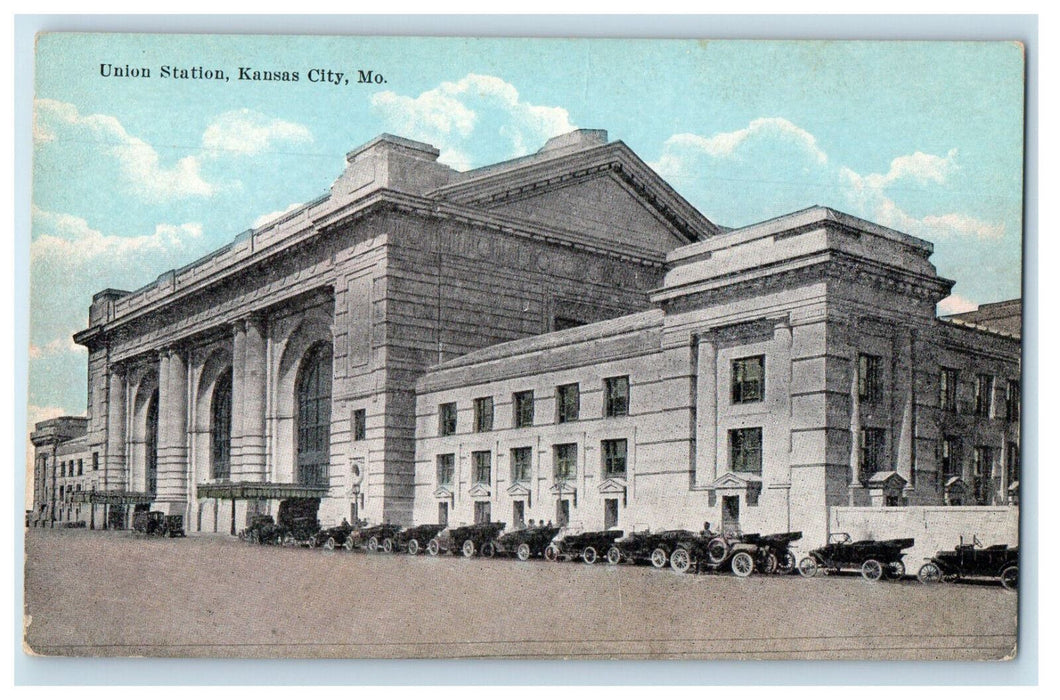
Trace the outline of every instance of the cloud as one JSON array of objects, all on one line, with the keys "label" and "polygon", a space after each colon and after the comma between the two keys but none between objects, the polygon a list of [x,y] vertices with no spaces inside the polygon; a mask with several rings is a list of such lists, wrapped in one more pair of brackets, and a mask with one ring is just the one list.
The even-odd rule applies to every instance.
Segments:
[{"label": "cloud", "polygon": [[498,77],[472,73],[454,82],[445,82],[415,97],[403,96],[391,91],[377,92],[371,99],[372,109],[382,118],[388,129],[402,136],[429,142],[441,150],[439,160],[459,169],[466,169],[487,162],[525,155],[538,148],[549,138],[575,129],[567,110],[561,107],[537,105],[524,101],[514,86]]},{"label": "cloud", "polygon": [[60,141],[59,130],[67,131],[71,140],[89,139],[100,145],[118,163],[120,171],[131,191],[147,201],[161,201],[198,196],[208,196],[216,192],[216,187],[202,179],[199,159],[190,155],[179,159],[170,166],[163,166],[156,150],[144,141],[128,133],[115,117],[101,114],[83,115],[74,105],[50,99],[37,99],[35,103],[34,134],[39,144]]},{"label": "cloud", "polygon": [[241,109],[224,113],[215,118],[207,127],[202,136],[202,144],[206,154],[215,157],[229,153],[244,155],[254,155],[269,149],[274,144],[281,141],[301,143],[312,142],[312,135],[308,128],[300,124],[269,117],[259,112],[247,109]]},{"label": "cloud", "polygon": [[30,359],[39,359],[48,356],[60,354],[69,352],[74,353],[80,353],[87,352],[86,348],[75,343],[71,333],[61,335],[42,345],[30,344],[28,355]]},{"label": "cloud", "polygon": [[970,300],[958,295],[951,295],[940,301],[937,307],[939,315],[948,315],[977,310],[978,305]]},{"label": "cloud", "polygon": [[713,158],[723,158],[735,156],[739,148],[749,142],[766,139],[786,141],[805,151],[813,160],[822,164],[828,161],[827,155],[820,149],[814,136],[786,119],[777,117],[753,119],[746,128],[730,132],[722,132],[706,137],[691,133],[682,133],[671,136],[664,145],[664,158],[670,158],[676,161],[669,165],[664,162],[659,165],[664,170],[680,161],[680,152],[684,150],[698,151]]},{"label": "cloud", "polygon": [[951,149],[945,157],[929,154],[918,151],[911,155],[900,156],[892,160],[889,171],[885,174],[872,174],[865,176],[864,181],[867,186],[877,188],[884,188],[905,178],[916,180],[920,184],[926,184],[932,182],[941,184],[958,169],[955,160],[957,153],[957,149]]},{"label": "cloud", "polygon": [[257,217],[252,224],[251,227],[255,229],[265,225],[282,216],[303,206],[303,203],[298,202],[288,205],[285,209],[278,211],[274,211]]},{"label": "cloud", "polygon": [[30,248],[31,261],[35,264],[44,264],[48,266],[82,264],[101,258],[123,265],[142,265],[144,260],[156,254],[185,248],[188,241],[202,238],[202,227],[200,223],[194,222],[176,225],[163,223],[157,225],[153,234],[129,237],[104,234],[90,227],[85,219],[67,214],[48,212],[33,206],[32,213],[34,229],[42,232],[34,238]]}]

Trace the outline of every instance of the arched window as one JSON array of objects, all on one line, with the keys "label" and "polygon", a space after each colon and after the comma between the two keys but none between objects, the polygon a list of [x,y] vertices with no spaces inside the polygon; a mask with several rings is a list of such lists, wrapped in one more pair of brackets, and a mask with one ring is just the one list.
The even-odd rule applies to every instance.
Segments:
[{"label": "arched window", "polygon": [[232,370],[230,368],[219,374],[214,387],[211,408],[211,440],[212,474],[214,480],[229,480],[231,476],[231,453],[232,395]]},{"label": "arched window", "polygon": [[329,343],[319,343],[311,348],[302,360],[297,379],[297,450],[298,484],[312,486],[327,486],[331,425],[332,349]]},{"label": "arched window", "polygon": [[146,448],[146,489],[148,493],[155,494],[157,490],[157,467],[158,457],[157,453],[158,433],[158,390],[155,389],[149,401],[147,410],[145,438]]}]

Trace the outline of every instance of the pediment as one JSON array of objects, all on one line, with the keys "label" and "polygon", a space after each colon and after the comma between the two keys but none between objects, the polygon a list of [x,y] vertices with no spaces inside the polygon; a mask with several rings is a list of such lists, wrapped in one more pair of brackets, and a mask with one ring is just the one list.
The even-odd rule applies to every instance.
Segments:
[{"label": "pediment", "polygon": [[944,485],[946,490],[949,492],[958,491],[956,490],[967,491],[967,485],[965,481],[958,476],[954,476],[947,480]]},{"label": "pediment", "polygon": [[869,478],[867,483],[870,488],[889,489],[903,489],[907,483],[907,480],[895,471],[887,471],[885,472],[879,472],[875,473]]},{"label": "pediment", "polygon": [[560,482],[556,482],[550,489],[550,493],[554,495],[568,495],[572,496],[575,495],[577,490],[573,483],[568,481],[562,481]]},{"label": "pediment", "polygon": [[1019,490],[1019,482],[1020,481],[1016,480],[1012,482],[1008,488],[1009,493],[1010,492],[1014,492]]},{"label": "pediment", "polygon": [[531,493],[530,489],[526,483],[522,482],[515,482],[505,490],[509,495],[516,496],[529,496]]},{"label": "pediment", "polygon": [[491,496],[491,490],[489,486],[485,484],[475,484],[469,491],[469,495],[473,498],[487,498]]},{"label": "pediment", "polygon": [[625,479],[617,478],[608,478],[599,485],[599,492],[605,494],[625,494],[627,486]]},{"label": "pediment", "polygon": [[453,493],[448,487],[440,486],[435,490],[433,494],[435,498],[444,499],[453,499]]},{"label": "pediment", "polygon": [[760,486],[762,479],[756,475],[746,474],[739,474],[727,472],[710,484],[709,488],[717,490],[732,489],[746,489],[751,486]]}]

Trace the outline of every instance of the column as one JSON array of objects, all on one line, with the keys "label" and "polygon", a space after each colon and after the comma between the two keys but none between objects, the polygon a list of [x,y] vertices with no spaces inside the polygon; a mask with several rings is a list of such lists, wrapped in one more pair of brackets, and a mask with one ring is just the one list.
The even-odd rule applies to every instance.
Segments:
[{"label": "column", "polygon": [[108,380],[107,438],[105,459],[103,467],[103,490],[123,490],[126,486],[127,463],[126,458],[126,383],[124,374],[117,368],[111,368]]},{"label": "column", "polygon": [[717,403],[718,399],[717,376],[717,351],[716,344],[710,336],[701,336],[698,345],[696,387],[696,464],[695,485],[705,486],[717,480]]},{"label": "column", "polygon": [[156,501],[168,504],[168,514],[181,514],[185,512],[187,497],[187,363],[182,351],[170,348],[164,353],[160,374],[159,407],[158,486]]},{"label": "column", "polygon": [[244,419],[244,409],[246,353],[246,321],[238,320],[233,325],[232,399],[232,415],[230,453],[231,465],[231,481],[244,481],[243,453],[244,433],[243,425]]},{"label": "column", "polygon": [[895,370],[893,379],[899,419],[896,425],[895,456],[895,469],[906,480],[909,487],[915,485],[913,471],[915,451],[914,391],[913,340],[912,329],[900,328],[896,334],[894,344],[895,361],[894,366]]},{"label": "column", "polygon": [[266,341],[264,320],[259,317],[251,317],[245,321],[242,402],[242,454],[243,472],[247,481],[264,481],[266,476],[265,465],[265,444],[266,418],[265,414],[266,394]]}]

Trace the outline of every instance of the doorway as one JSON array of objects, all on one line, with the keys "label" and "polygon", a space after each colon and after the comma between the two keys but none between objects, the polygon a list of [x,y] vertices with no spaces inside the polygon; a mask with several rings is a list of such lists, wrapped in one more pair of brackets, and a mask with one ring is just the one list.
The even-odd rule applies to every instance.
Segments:
[{"label": "doorway", "polygon": [[476,501],[474,505],[474,520],[475,524],[486,524],[491,522],[491,503],[488,501]]},{"label": "doorway", "polygon": [[617,527],[619,518],[618,499],[605,499],[604,504],[604,529],[608,530],[612,528]]},{"label": "doorway", "polygon": [[518,528],[525,527],[525,502],[521,500],[513,501],[512,526]]},{"label": "doorway", "polygon": [[560,527],[565,527],[570,522],[570,501],[565,499],[557,501],[556,520],[556,524]]},{"label": "doorway", "polygon": [[740,513],[739,496],[723,496],[722,503],[722,532],[724,533],[740,531],[739,517]]}]

